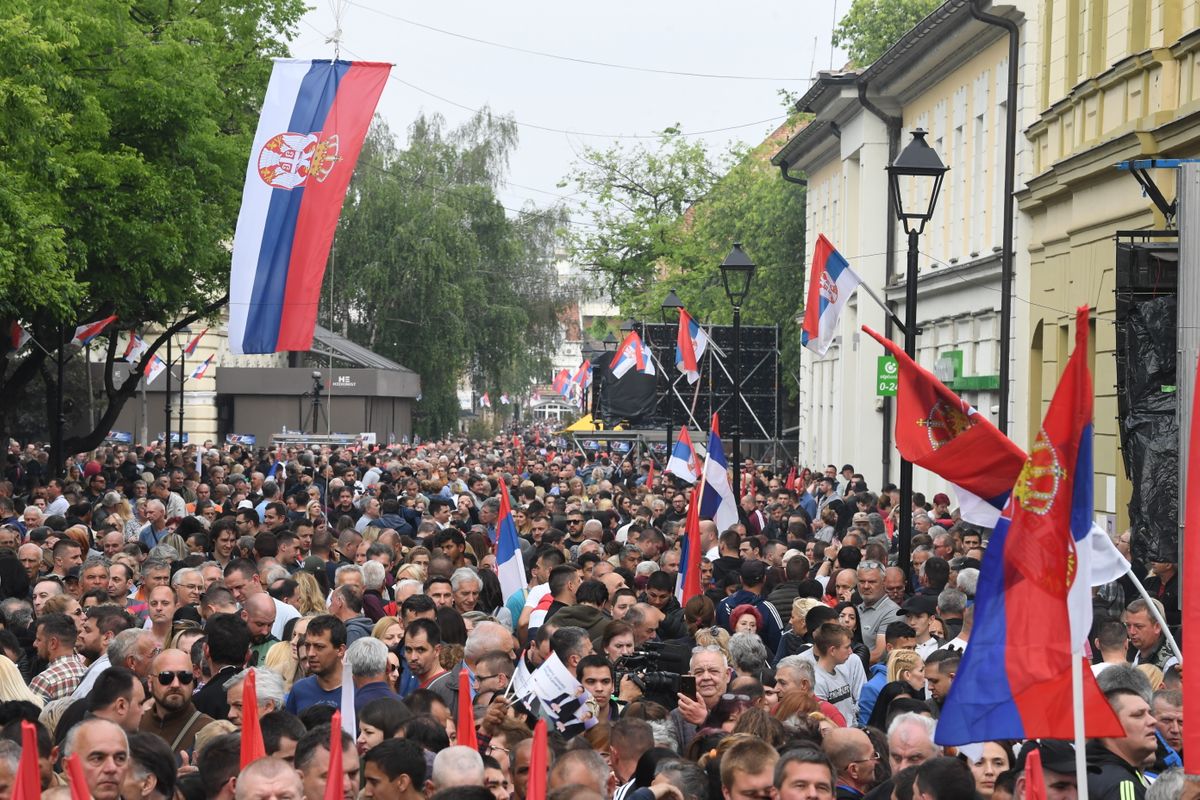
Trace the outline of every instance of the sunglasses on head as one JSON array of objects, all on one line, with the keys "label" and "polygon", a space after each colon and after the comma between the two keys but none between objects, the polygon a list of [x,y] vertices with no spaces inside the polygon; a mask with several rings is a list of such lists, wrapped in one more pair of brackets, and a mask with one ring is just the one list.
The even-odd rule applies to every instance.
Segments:
[{"label": "sunglasses on head", "polygon": [[177,671],[162,671],[157,674],[157,678],[161,686],[169,686],[177,678],[182,686],[186,686],[191,684],[195,678],[191,671],[183,670]]}]

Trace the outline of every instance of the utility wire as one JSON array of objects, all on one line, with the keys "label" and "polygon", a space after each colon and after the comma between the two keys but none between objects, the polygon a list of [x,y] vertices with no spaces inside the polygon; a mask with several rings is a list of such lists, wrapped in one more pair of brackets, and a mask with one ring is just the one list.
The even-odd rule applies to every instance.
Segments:
[{"label": "utility wire", "polygon": [[682,70],[662,69],[602,61],[535,50],[480,38],[448,30],[406,18],[350,0],[349,5],[419,28],[443,35],[492,47],[550,59],[601,67],[631,71],[685,77],[710,79],[781,82],[812,82],[811,78],[741,75],[714,73],[706,73]]}]

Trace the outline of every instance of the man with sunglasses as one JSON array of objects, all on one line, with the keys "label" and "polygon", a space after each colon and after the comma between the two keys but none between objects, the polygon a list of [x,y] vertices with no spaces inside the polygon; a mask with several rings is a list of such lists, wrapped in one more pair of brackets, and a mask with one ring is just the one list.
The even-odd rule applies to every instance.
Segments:
[{"label": "man with sunglasses", "polygon": [[149,687],[153,702],[148,712],[143,715],[140,726],[141,731],[158,735],[170,746],[172,753],[186,752],[190,754],[194,748],[196,732],[215,720],[197,709],[192,701],[194,677],[190,656],[181,650],[169,649],[160,653],[152,663],[149,681]]}]

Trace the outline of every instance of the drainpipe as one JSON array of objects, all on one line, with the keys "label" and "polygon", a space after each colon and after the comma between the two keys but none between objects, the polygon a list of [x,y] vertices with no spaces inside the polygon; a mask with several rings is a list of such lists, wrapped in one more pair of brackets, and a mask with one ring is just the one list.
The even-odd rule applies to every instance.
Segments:
[{"label": "drainpipe", "polygon": [[971,0],[970,9],[973,17],[984,23],[1006,29],[1009,38],[1008,61],[1008,79],[1006,109],[1006,126],[1003,223],[1001,267],[1000,374],[999,428],[1005,435],[1009,435],[1009,403],[1013,266],[1015,155],[1017,116],[1017,103],[1019,44],[1019,28],[1014,21],[982,11],[984,0]]},{"label": "drainpipe", "polygon": [[[888,165],[892,162],[898,154],[902,120],[887,114],[867,98],[867,82],[860,78],[857,84],[858,100],[861,106],[882,121],[886,127],[888,142]],[[885,282],[890,281],[893,273],[896,238],[896,224],[891,216],[896,202],[892,183],[889,179],[885,214],[886,234],[885,247],[887,264]],[[881,482],[881,487],[888,482],[892,459],[892,428],[893,402],[885,397],[883,405],[883,431],[881,457],[881,465],[884,478]],[[885,316],[885,338],[892,339],[894,334],[893,322],[895,307],[895,303],[888,303],[894,314]]]},{"label": "drainpipe", "polygon": [[807,187],[808,183],[806,179],[796,177],[789,174],[789,166],[786,161],[785,161],[780,164],[781,175],[785,181]]}]

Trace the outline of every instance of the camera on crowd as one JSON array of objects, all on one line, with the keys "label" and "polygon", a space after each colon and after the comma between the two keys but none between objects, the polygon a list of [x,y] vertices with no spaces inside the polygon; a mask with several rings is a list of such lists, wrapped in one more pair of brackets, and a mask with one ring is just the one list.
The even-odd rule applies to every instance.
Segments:
[{"label": "camera on crowd", "polygon": [[677,703],[676,695],[680,692],[682,675],[689,671],[690,650],[686,644],[654,642],[646,642],[638,650],[617,660],[614,666],[618,690],[623,679],[628,676],[641,691],[646,700],[659,703],[672,709]]}]

